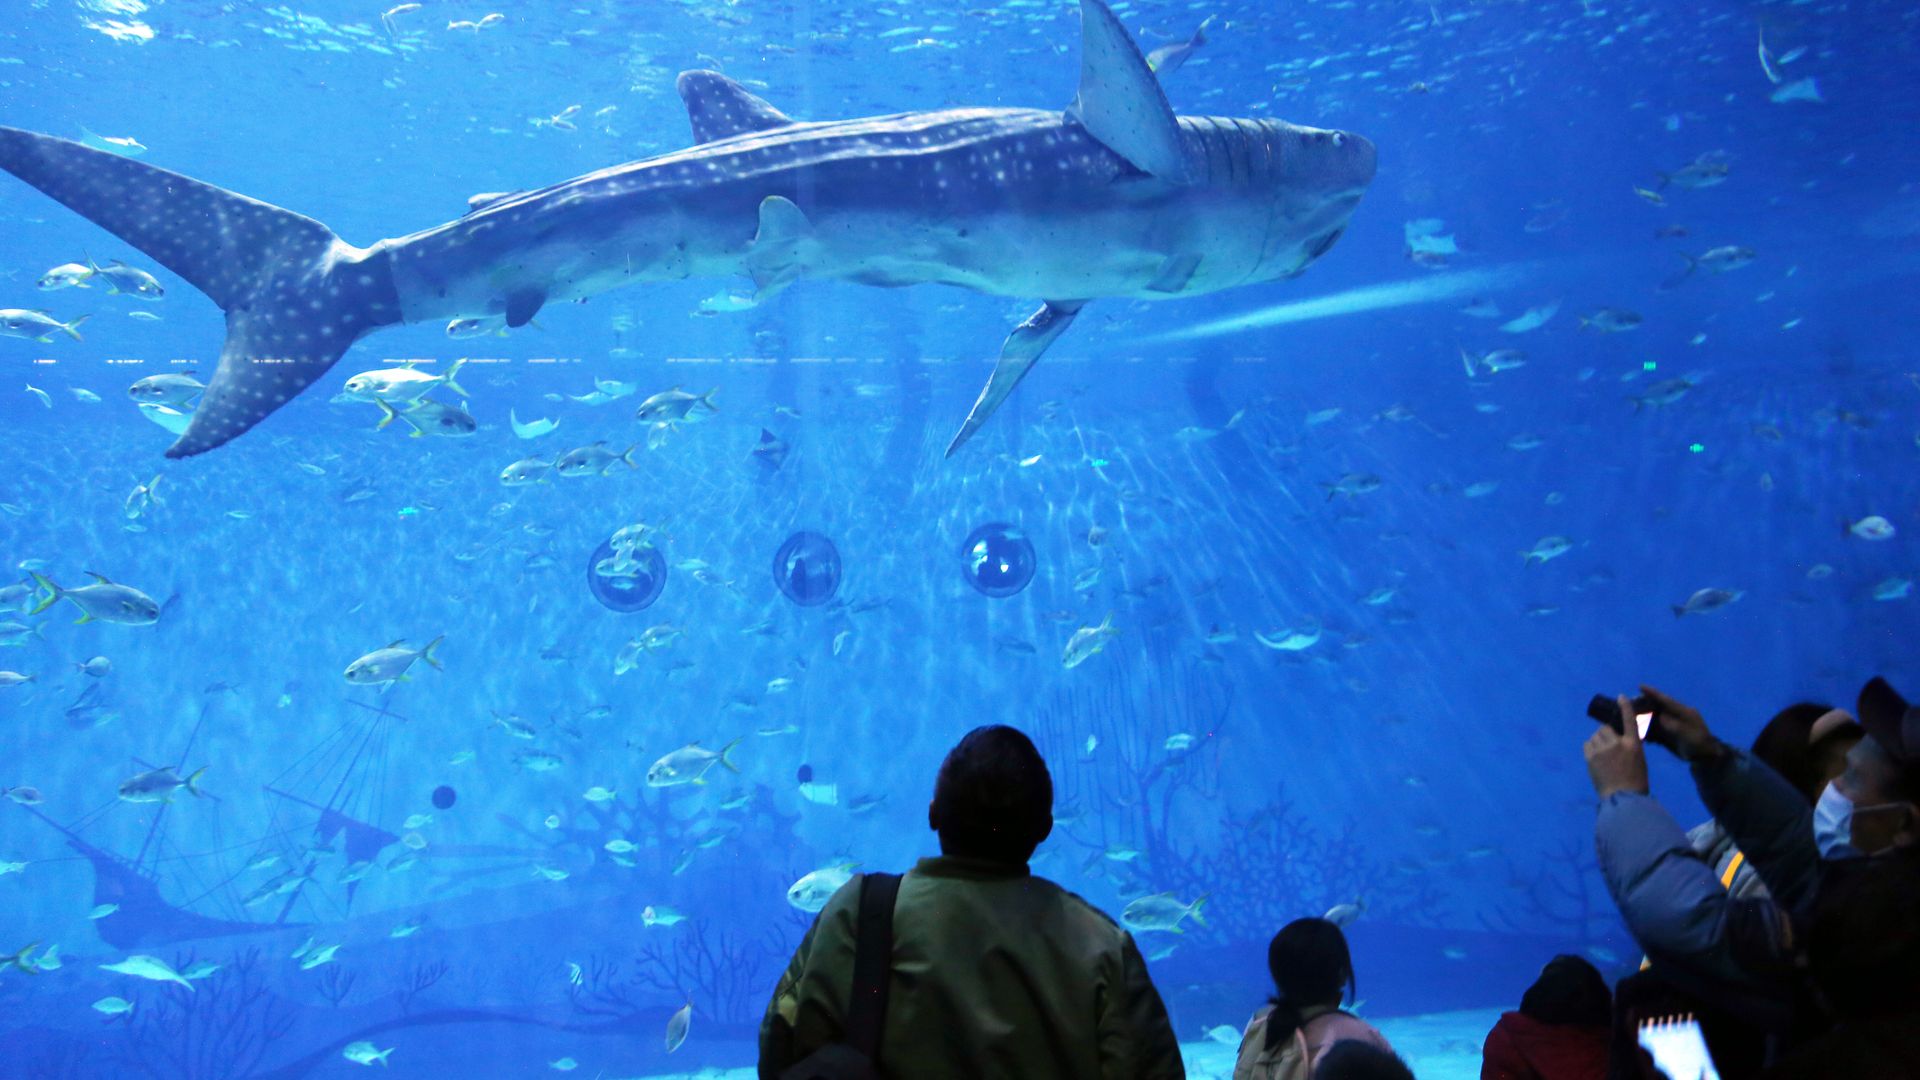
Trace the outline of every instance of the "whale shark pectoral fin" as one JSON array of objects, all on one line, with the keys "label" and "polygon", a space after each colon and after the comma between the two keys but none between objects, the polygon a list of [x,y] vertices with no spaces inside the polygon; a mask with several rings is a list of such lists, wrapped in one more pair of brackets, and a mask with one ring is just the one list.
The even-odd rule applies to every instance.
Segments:
[{"label": "whale shark pectoral fin", "polygon": [[545,303],[548,294],[543,290],[522,289],[508,295],[505,316],[508,328],[518,328],[529,323]]},{"label": "whale shark pectoral fin", "polygon": [[762,302],[796,280],[805,270],[803,249],[811,240],[812,224],[795,203],[783,196],[769,196],[760,203],[758,229],[746,256],[745,264],[756,286],[755,303]]},{"label": "whale shark pectoral fin", "polygon": [[1152,282],[1147,285],[1149,290],[1165,293],[1176,293],[1184,289],[1193,276],[1202,259],[1200,253],[1170,256],[1163,262]]},{"label": "whale shark pectoral fin", "polygon": [[676,87],[688,111],[695,146],[744,133],[765,131],[792,125],[793,120],[731,78],[711,70],[691,70],[680,73],[676,81]]},{"label": "whale shark pectoral fin", "polygon": [[1128,31],[1102,0],[1081,0],[1082,30],[1082,63],[1078,94],[1065,113],[1097,139],[1139,169],[1168,182],[1184,185],[1190,176],[1190,161],[1178,122],[1160,84]]},{"label": "whale shark pectoral fin", "polygon": [[949,444],[944,456],[949,457],[981,427],[1009,396],[1043,353],[1071,324],[1087,300],[1045,301],[1041,308],[1011,332],[1003,345],[1001,355],[992,374],[959,430]]}]

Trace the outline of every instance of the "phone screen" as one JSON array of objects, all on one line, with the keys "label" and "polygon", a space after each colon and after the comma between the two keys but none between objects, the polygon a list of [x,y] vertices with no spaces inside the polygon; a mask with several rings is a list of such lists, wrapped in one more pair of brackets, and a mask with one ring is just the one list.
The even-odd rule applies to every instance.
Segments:
[{"label": "phone screen", "polygon": [[1719,1080],[1719,1075],[1712,1061],[1698,1022],[1690,1016],[1643,1021],[1638,1032],[1638,1044],[1647,1050],[1661,1072],[1671,1080]]},{"label": "phone screen", "polygon": [[1645,740],[1652,724],[1654,713],[1648,712],[1644,713],[1638,713],[1636,717],[1639,735],[1643,741]]}]

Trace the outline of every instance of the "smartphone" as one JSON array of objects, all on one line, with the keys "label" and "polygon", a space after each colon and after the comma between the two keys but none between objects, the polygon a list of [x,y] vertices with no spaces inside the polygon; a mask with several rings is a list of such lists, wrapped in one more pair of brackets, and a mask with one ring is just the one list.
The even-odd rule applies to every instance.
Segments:
[{"label": "smartphone", "polygon": [[[1655,722],[1659,713],[1657,703],[1649,697],[1643,696],[1632,701],[1639,734],[1642,740],[1665,745],[1667,740],[1663,729]],[[1590,701],[1586,714],[1597,722],[1606,724],[1617,733],[1624,734],[1624,721],[1615,698],[1607,695],[1596,694]]]}]

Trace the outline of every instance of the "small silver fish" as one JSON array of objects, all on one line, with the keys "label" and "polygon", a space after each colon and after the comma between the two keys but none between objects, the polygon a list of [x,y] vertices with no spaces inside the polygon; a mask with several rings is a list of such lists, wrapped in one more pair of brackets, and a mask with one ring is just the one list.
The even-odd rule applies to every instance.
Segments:
[{"label": "small silver fish", "polygon": [[378,403],[382,409],[397,416],[414,429],[410,435],[415,438],[427,436],[462,437],[473,435],[477,430],[477,423],[471,415],[458,406],[423,400],[414,407],[403,412],[396,412],[384,402]]},{"label": "small silver fish", "polygon": [[472,338],[493,334],[503,337],[507,336],[508,331],[504,314],[475,318],[452,319],[447,325],[445,331],[448,337],[456,340]]},{"label": "small silver fish", "polygon": [[205,385],[193,377],[194,369],[149,376],[138,380],[128,388],[128,396],[137,403],[174,406],[186,405],[206,390]]},{"label": "small silver fish", "polygon": [[637,444],[629,447],[625,452],[617,454],[606,448],[605,442],[596,442],[588,446],[575,449],[561,456],[554,464],[553,469],[559,475],[565,477],[578,477],[592,475],[608,476],[616,464],[624,463],[631,469],[638,469],[638,464],[632,455],[640,448]]},{"label": "small silver fish", "polygon": [[52,334],[56,332],[65,333],[76,342],[84,340],[76,329],[91,316],[83,315],[66,323],[59,322],[43,311],[27,309],[0,309],[0,335],[48,343],[52,342]]},{"label": "small silver fish", "polygon": [[1684,603],[1670,607],[1676,618],[1691,615],[1702,615],[1720,610],[1744,597],[1744,591],[1713,588],[1704,588],[1694,592]]},{"label": "small silver fish", "polygon": [[1617,333],[1632,330],[1639,327],[1643,321],[1642,316],[1635,312],[1618,308],[1604,307],[1579,318],[1580,329],[1589,329],[1602,333]]},{"label": "small silver fish", "polygon": [[526,486],[546,482],[554,471],[554,464],[539,457],[530,457],[515,462],[503,469],[499,476],[500,483],[507,486]]},{"label": "small silver fish", "polygon": [[438,635],[423,648],[417,650],[407,647],[404,639],[395,641],[380,649],[368,653],[354,660],[343,673],[347,681],[360,685],[387,685],[403,679],[415,660],[423,659],[436,670],[445,670],[434,653],[445,638]]},{"label": "small silver fish", "polygon": [[695,395],[676,388],[655,394],[643,401],[636,412],[636,419],[649,422],[689,420],[696,409],[702,409],[710,413],[718,411],[713,399],[718,387],[704,395]]},{"label": "small silver fish", "polygon": [[689,1002],[673,1014],[668,1023],[665,1035],[665,1049],[670,1053],[678,1049],[689,1035],[692,1007]]},{"label": "small silver fish", "polygon": [[1162,78],[1179,69],[1199,47],[1207,44],[1206,30],[1215,20],[1216,16],[1207,16],[1187,41],[1157,48],[1148,53],[1146,59],[1149,68]]},{"label": "small silver fish", "polygon": [[36,286],[43,291],[52,291],[72,287],[86,288],[85,281],[95,273],[90,267],[77,263],[67,263],[50,269],[36,281]]},{"label": "small silver fish", "polygon": [[1112,617],[1109,613],[1098,626],[1079,628],[1070,638],[1062,652],[1062,663],[1065,668],[1073,669],[1104,649],[1108,640],[1121,632],[1113,626]]},{"label": "small silver fish", "polygon": [[88,575],[95,579],[95,584],[65,590],[36,571],[32,575],[34,582],[47,593],[29,613],[37,614],[64,598],[75,604],[83,613],[77,624],[101,621],[131,626],[151,625],[157,621],[161,613],[159,604],[139,590],[112,582],[103,575],[89,571]]},{"label": "small silver fish", "polygon": [[158,301],[164,297],[164,289],[151,274],[114,259],[105,267],[97,266],[89,257],[87,265],[92,271],[92,278],[104,281],[108,284],[108,292],[112,295],[123,295],[146,301]]},{"label": "small silver fish", "polygon": [[118,787],[118,798],[131,803],[160,803],[171,802],[173,793],[183,788],[196,797],[204,797],[196,784],[207,770],[206,766],[181,779],[172,767],[164,767],[139,774],[120,783]]}]

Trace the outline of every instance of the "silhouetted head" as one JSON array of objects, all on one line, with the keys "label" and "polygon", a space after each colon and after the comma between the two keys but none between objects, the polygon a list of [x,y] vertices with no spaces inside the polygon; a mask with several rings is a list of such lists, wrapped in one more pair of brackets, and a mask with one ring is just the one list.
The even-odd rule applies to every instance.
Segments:
[{"label": "silhouetted head", "polygon": [[1844,771],[1846,754],[1864,733],[1851,715],[1823,703],[1802,702],[1791,705],[1774,716],[1752,743],[1752,753],[1790,782],[1811,805],[1816,801],[1827,784]]},{"label": "silhouetted head", "polygon": [[1025,864],[1037,846],[1051,833],[1053,789],[1047,765],[1027,735],[1006,725],[989,725],[970,730],[948,754],[939,771],[928,817],[930,827],[939,834],[943,854],[984,859],[1010,864]]},{"label": "silhouetted head", "polygon": [[1269,970],[1276,989],[1267,1023],[1266,1046],[1271,1050],[1291,1038],[1303,1021],[1302,1009],[1337,1007],[1355,988],[1350,952],[1342,930],[1334,923],[1323,918],[1301,918],[1284,926],[1271,940],[1268,956]]},{"label": "silhouetted head", "polygon": [[1268,957],[1269,968],[1279,999],[1299,1007],[1338,1005],[1354,985],[1350,953],[1344,934],[1338,926],[1324,918],[1302,918],[1286,925],[1271,940]]},{"label": "silhouetted head", "polygon": [[1356,1040],[1343,1040],[1335,1043],[1321,1056],[1312,1073],[1312,1080],[1414,1080],[1414,1074],[1404,1061],[1394,1053],[1369,1043]]},{"label": "silhouetted head", "polygon": [[[1850,1019],[1909,1012],[1920,1004],[1920,983],[1912,975],[1920,961],[1920,918],[1913,899],[1920,894],[1920,705],[1910,704],[1883,679],[1875,677],[1859,692],[1856,713],[1866,733],[1848,752],[1846,768],[1823,795],[1814,813],[1816,835],[1830,861],[1824,864],[1817,899],[1804,936],[1809,975],[1836,1013]],[[1837,840],[1851,850],[1834,859],[1829,848]]]},{"label": "silhouetted head", "polygon": [[1543,969],[1540,976],[1523,995],[1519,1012],[1543,1024],[1607,1027],[1611,1023],[1612,1003],[1610,990],[1600,972],[1584,958],[1571,954],[1562,954],[1553,958]]},{"label": "silhouetted head", "polygon": [[1816,836],[1824,829],[1843,832],[1853,853],[1872,855],[1920,844],[1920,706],[1910,706],[1884,679],[1874,678],[1860,693],[1857,712],[1866,734],[1847,752],[1845,770],[1831,782],[1815,810]]}]

